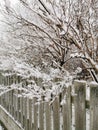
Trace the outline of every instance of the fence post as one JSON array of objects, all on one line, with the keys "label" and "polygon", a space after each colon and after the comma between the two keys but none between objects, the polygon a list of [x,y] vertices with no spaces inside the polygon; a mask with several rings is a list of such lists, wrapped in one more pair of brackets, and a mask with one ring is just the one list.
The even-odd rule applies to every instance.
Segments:
[{"label": "fence post", "polygon": [[34,103],[33,101],[34,109],[34,130],[38,130],[38,109],[37,98],[35,96],[33,99]]},{"label": "fence post", "polygon": [[3,107],[3,96],[4,95],[0,96],[1,100],[1,104]]},{"label": "fence post", "polygon": [[2,74],[2,85],[4,85],[4,76]]},{"label": "fence post", "polygon": [[44,130],[44,104],[41,100],[40,102],[39,109],[39,121],[40,127],[39,128],[40,130]]},{"label": "fence post", "polygon": [[54,101],[53,102],[53,127],[54,129],[52,130],[60,130],[60,113],[59,115],[60,111],[59,110],[60,106],[59,101],[59,97],[56,97]]},{"label": "fence post", "polygon": [[16,98],[15,91],[14,89],[13,100],[13,116],[16,121]]},{"label": "fence post", "polygon": [[6,76],[4,74],[4,86],[6,86]]},{"label": "fence post", "polygon": [[3,106],[5,109],[5,93],[1,96],[3,96]]},{"label": "fence post", "polygon": [[10,105],[9,106],[10,114],[13,115],[13,96],[14,90],[11,90],[10,93],[9,99],[9,103]]},{"label": "fence post", "polygon": [[86,130],[86,110],[85,106],[86,92],[86,82],[85,81],[81,81],[77,80],[74,82],[75,92],[74,102],[75,108],[75,130]]},{"label": "fence post", "polygon": [[19,109],[18,106],[19,102],[18,101],[18,90],[17,89],[13,91],[15,91],[15,96],[14,94],[15,100],[15,106],[14,104],[15,110],[15,120],[18,120],[18,117],[17,117]]},{"label": "fence post", "polygon": [[20,123],[21,121],[21,112],[20,108],[21,110],[20,105],[21,107],[20,98],[21,90],[18,90],[18,96],[17,94],[18,98],[17,96],[18,100],[17,113],[17,119]]},{"label": "fence post", "polygon": [[7,77],[7,86],[9,86],[9,74]]},{"label": "fence post", "polygon": [[20,120],[21,123],[21,126],[24,127],[23,118],[23,96],[21,96],[20,99],[20,113],[21,117],[20,115],[21,119],[20,118],[21,122]]},{"label": "fence post", "polygon": [[26,100],[27,102],[27,97],[25,97],[27,96],[23,97],[23,117],[24,129],[26,130],[27,126],[27,120],[26,122],[27,118],[27,104]]},{"label": "fence post", "polygon": [[6,92],[6,108],[8,112],[9,110],[9,92],[10,91]]},{"label": "fence post", "polygon": [[90,130],[98,130],[98,83],[91,83],[90,86]]},{"label": "fence post", "polygon": [[27,96],[25,99],[25,130],[29,130],[29,98]]},{"label": "fence post", "polygon": [[45,103],[45,113],[46,125],[46,130],[51,130],[52,129],[51,118],[51,109],[50,102],[48,101],[46,102]]},{"label": "fence post", "polygon": [[32,130],[32,98],[29,98],[29,129]]},{"label": "fence post", "polygon": [[6,110],[7,106],[6,108],[7,104],[7,93],[5,94],[4,92],[4,103],[5,103],[4,107]]},{"label": "fence post", "polygon": [[71,116],[72,112],[71,109],[72,111],[71,106],[71,86],[69,86],[66,90],[65,96],[63,96],[64,100],[63,98],[64,102],[62,106],[63,122],[63,130],[71,130]]},{"label": "fence post", "polygon": [[17,104],[18,102],[17,109],[17,121],[21,122],[20,121],[20,97],[17,97]]}]

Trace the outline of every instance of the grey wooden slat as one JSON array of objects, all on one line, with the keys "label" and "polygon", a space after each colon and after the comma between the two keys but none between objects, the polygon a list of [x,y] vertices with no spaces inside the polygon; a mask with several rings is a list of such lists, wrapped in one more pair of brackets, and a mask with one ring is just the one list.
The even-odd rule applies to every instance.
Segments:
[{"label": "grey wooden slat", "polygon": [[75,106],[75,130],[86,130],[86,111],[85,106],[86,92],[86,82],[84,81],[78,81],[78,80],[74,82],[75,92],[74,104]]},{"label": "grey wooden slat", "polygon": [[98,84],[97,83],[95,84],[96,83],[91,83],[90,86],[90,130],[98,130]]}]

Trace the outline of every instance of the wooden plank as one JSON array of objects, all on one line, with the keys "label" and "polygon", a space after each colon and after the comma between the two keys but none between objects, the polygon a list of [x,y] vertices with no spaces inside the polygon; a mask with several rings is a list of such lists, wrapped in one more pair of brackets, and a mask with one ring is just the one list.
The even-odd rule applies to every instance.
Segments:
[{"label": "wooden plank", "polygon": [[24,107],[25,105],[24,112],[24,126],[25,130],[28,130],[27,126],[28,128],[27,121],[28,116],[27,113],[27,100],[28,102],[27,97],[25,97],[24,100]]},{"label": "wooden plank", "polygon": [[6,110],[6,93],[4,93],[4,107]]},{"label": "wooden plank", "polygon": [[20,97],[17,97],[17,104],[18,102],[17,109],[17,119],[20,123],[21,120],[20,119]]},{"label": "wooden plank", "polygon": [[[85,100],[85,104],[87,109],[91,108],[90,107],[90,101],[89,100]],[[74,103],[74,96],[71,96],[71,103],[75,104]]]},{"label": "wooden plank", "polygon": [[63,130],[71,130],[71,117],[72,113],[71,102],[71,86],[69,86],[66,91],[65,95],[64,96],[63,102],[64,102],[62,106],[62,110],[63,122]]},{"label": "wooden plank", "polygon": [[48,102],[45,102],[45,114],[46,126],[46,130],[51,130],[52,129],[51,118],[51,108],[49,100]]},{"label": "wooden plank", "polygon": [[57,96],[53,102],[53,130],[60,130],[60,117],[59,112],[60,114],[59,107],[60,107],[59,102],[59,98]]},{"label": "wooden plank", "polygon": [[5,109],[5,94],[1,95],[3,96],[3,106]]},{"label": "wooden plank", "polygon": [[30,127],[29,123],[30,125],[29,121],[30,123],[29,116],[30,118],[30,114],[29,110],[30,112],[29,102],[29,98],[27,96],[26,105],[26,114],[27,112],[26,119],[26,129],[24,130],[30,130],[29,125]]},{"label": "wooden plank", "polygon": [[86,130],[86,111],[85,106],[86,92],[86,82],[84,81],[80,81],[78,80],[74,82],[75,92],[74,104],[75,106],[75,130]]},{"label": "wooden plank", "polygon": [[20,115],[21,119],[21,126],[24,127],[23,118],[23,97],[21,95],[20,100],[20,111],[21,117]]},{"label": "wooden plank", "polygon": [[32,107],[32,98],[30,98],[29,101],[29,126],[30,130],[32,130],[32,110],[33,112]]},{"label": "wooden plank", "polygon": [[6,76],[4,76],[4,86],[6,86]]},{"label": "wooden plank", "polygon": [[9,90],[7,93],[7,109],[9,113]]},{"label": "wooden plank", "polygon": [[18,90],[16,88],[15,93],[15,119],[18,120],[17,114],[19,110],[18,107]]},{"label": "wooden plank", "polygon": [[9,86],[10,85],[9,76],[7,76],[7,85]]},{"label": "wooden plank", "polygon": [[34,130],[38,130],[38,109],[37,98],[35,96],[33,99],[34,111]]},{"label": "wooden plank", "polygon": [[96,83],[91,83],[90,86],[90,130],[98,130],[98,83],[94,84]]},{"label": "wooden plank", "polygon": [[20,123],[21,121],[21,107],[20,109],[21,103],[20,98],[21,96],[20,95],[22,94],[21,90],[18,90],[18,105],[17,118]]},{"label": "wooden plank", "polygon": [[12,91],[13,90],[9,91],[9,111],[12,116]]},{"label": "wooden plank", "polygon": [[41,100],[40,102],[39,109],[39,130],[44,130],[44,104]]},{"label": "wooden plank", "polygon": [[[26,107],[25,105],[26,111],[26,116],[25,121],[26,125],[25,130],[30,130],[31,129],[30,124],[30,119],[32,119],[31,115],[29,114],[33,114],[31,112],[30,106],[32,108],[30,104],[29,103],[29,97],[27,97],[26,102]],[[32,120],[31,121],[32,123]],[[29,127],[30,127],[30,128],[29,129]]]},{"label": "wooden plank", "polygon": [[26,116],[25,109],[26,106],[25,105],[26,97],[24,95],[23,100],[23,128],[27,127],[26,126],[25,121]]},{"label": "wooden plank", "polygon": [[2,74],[2,85],[4,85],[4,76]]},{"label": "wooden plank", "polygon": [[7,105],[8,101],[7,92],[5,94],[5,108],[8,112]]},{"label": "wooden plank", "polygon": [[14,92],[13,97],[13,105],[14,111],[13,116],[16,121],[16,96]]}]

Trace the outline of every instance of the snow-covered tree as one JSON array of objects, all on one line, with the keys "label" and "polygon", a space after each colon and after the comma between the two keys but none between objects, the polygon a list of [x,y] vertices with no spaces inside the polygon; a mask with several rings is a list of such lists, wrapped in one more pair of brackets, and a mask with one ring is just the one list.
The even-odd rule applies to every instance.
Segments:
[{"label": "snow-covered tree", "polygon": [[98,4],[97,0],[74,0],[76,1],[70,0],[32,0],[18,0],[17,6],[13,6],[13,4],[9,4],[8,0],[6,0],[4,4],[4,7],[2,11],[5,16],[5,22],[8,26],[9,24],[8,32],[11,36],[16,42],[18,39],[18,43],[22,43],[24,44],[20,44],[20,50],[18,47],[18,54],[17,56],[22,58],[25,59],[26,64],[27,63],[35,65],[33,66],[39,65],[42,69],[43,65],[44,67],[48,65],[66,69],[66,66],[70,66],[71,62],[72,59],[77,60],[82,63],[82,68],[80,65],[80,68],[88,70],[93,79],[98,82],[97,76],[98,70],[98,37],[97,33],[98,23],[98,10],[97,6]]}]

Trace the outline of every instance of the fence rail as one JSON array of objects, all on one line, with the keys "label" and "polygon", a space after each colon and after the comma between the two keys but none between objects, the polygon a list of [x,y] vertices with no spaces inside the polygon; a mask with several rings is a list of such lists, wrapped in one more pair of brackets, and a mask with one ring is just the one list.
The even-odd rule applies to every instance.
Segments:
[{"label": "fence rail", "polygon": [[17,72],[5,71],[0,71],[0,85],[7,86],[11,86],[13,84],[21,84],[22,87],[27,87],[27,85],[32,85],[32,80],[36,82],[37,85],[38,83],[38,86],[42,85],[41,81],[42,83],[42,79],[34,77],[35,76],[30,77],[26,78],[28,77],[23,77],[23,76],[16,73]]},{"label": "fence rail", "polygon": [[[85,126],[87,126],[86,113],[86,82],[84,81],[75,81],[74,84],[74,86],[69,86],[67,89],[65,88],[61,95],[55,96],[53,100],[47,100],[42,98],[40,101],[36,98],[38,97],[31,97],[22,95],[23,90],[15,89],[10,90],[0,96],[0,105],[4,107],[15,120],[15,121],[19,122],[24,130],[72,130],[72,125],[73,119],[75,124],[74,130],[98,130],[98,84],[92,83],[89,85],[90,89],[90,99],[89,104],[90,108],[89,109],[90,113],[90,118],[89,129]],[[72,95],[71,97],[73,89],[74,87],[74,94],[72,99]],[[74,106],[74,110],[73,108],[72,106]],[[74,112],[74,117],[73,115]],[[72,100],[73,98],[73,102]]]}]

